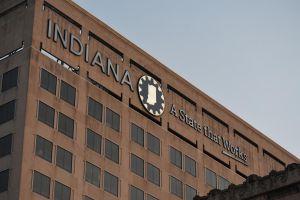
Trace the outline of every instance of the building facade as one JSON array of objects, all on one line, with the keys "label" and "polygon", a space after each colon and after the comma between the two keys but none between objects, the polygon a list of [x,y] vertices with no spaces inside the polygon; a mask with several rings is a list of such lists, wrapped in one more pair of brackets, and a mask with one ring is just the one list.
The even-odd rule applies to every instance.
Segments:
[{"label": "building facade", "polygon": [[191,200],[196,194],[204,195],[214,188],[226,189],[230,183],[239,184],[250,174],[265,175],[271,171],[284,169],[286,165],[294,162],[299,163],[299,159],[291,154],[172,71],[116,32],[71,1],[67,0],[2,0],[0,4],[0,88],[0,200],[25,199],[63,199],[81,200],[96,199],[149,200],[176,199]]}]

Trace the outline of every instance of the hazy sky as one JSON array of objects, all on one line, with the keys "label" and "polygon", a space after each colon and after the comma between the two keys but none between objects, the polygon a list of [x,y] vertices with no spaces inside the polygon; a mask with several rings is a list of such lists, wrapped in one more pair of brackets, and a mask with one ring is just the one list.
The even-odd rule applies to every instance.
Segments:
[{"label": "hazy sky", "polygon": [[300,158],[300,108],[300,0],[187,0],[183,1],[177,0],[128,0],[124,1],[116,0],[74,0],[81,6],[171,69],[252,125],[291,152]]}]

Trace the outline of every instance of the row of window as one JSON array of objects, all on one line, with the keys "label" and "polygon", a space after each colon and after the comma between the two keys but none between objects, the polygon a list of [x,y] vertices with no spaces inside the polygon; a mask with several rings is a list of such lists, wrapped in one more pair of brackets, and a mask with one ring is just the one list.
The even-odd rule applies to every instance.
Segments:
[{"label": "row of window", "polygon": [[[51,184],[51,178],[37,171],[33,171],[33,192],[34,192],[44,197],[49,199],[50,197],[51,185],[55,184],[54,185],[54,200],[70,200],[71,198],[71,194],[72,192],[70,187],[65,185],[61,182],[55,181]],[[106,171],[104,171],[104,183],[103,190],[107,192],[113,194],[114,196],[118,196],[119,185],[119,181],[118,177],[115,176]],[[86,197],[84,198],[88,199],[92,198]],[[1,174],[0,172],[0,176],[1,178]]]},{"label": "row of window", "polygon": [[207,168],[205,168],[205,175],[206,185],[207,183],[210,187],[215,188],[217,188],[221,190],[227,189],[230,184],[231,184],[228,180],[221,176],[217,176],[217,174],[211,170]]},{"label": "row of window", "polygon": [[2,76],[1,87],[1,91],[3,92],[15,87],[17,87],[18,81],[18,67],[15,68],[9,71],[4,73]]}]

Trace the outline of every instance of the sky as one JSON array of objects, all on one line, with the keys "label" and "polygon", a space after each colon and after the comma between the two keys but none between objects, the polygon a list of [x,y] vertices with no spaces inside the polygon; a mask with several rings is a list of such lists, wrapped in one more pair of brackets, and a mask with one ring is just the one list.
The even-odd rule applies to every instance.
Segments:
[{"label": "sky", "polygon": [[190,82],[218,102],[295,155],[300,158],[300,105],[300,0],[188,0],[184,1],[176,0],[128,0],[124,1],[116,0],[75,0],[75,2],[175,72]]}]

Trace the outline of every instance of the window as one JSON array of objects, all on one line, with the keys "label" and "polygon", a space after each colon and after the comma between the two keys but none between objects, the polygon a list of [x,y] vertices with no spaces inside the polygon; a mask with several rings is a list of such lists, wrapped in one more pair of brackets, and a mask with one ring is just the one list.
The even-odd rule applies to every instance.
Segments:
[{"label": "window", "polygon": [[131,154],[131,171],[139,176],[144,177],[144,160],[133,154]]},{"label": "window", "polygon": [[73,138],[74,134],[74,120],[70,118],[62,113],[59,113],[59,119],[58,126],[58,130],[65,135],[71,138]]},{"label": "window", "polygon": [[147,146],[148,150],[149,150],[154,153],[158,155],[160,155],[160,142],[159,138],[158,138],[153,135],[149,133],[147,135]]},{"label": "window", "polygon": [[217,186],[216,173],[215,173],[212,171],[206,168],[205,169],[205,173],[206,183],[213,188],[216,188]]},{"label": "window", "polygon": [[53,145],[52,142],[49,141],[39,136],[37,136],[36,139],[36,149],[35,151],[36,155],[50,162],[52,162],[52,149]]},{"label": "window", "polygon": [[130,188],[130,200],[144,200],[144,192],[140,189],[131,185]]},{"label": "window", "polygon": [[107,158],[113,161],[118,164],[119,164],[119,146],[116,144],[107,139],[105,141],[105,154],[106,158]]},{"label": "window", "polygon": [[102,137],[90,129],[87,129],[87,147],[92,150],[100,154],[101,154],[101,149]]},{"label": "window", "polygon": [[142,146],[144,146],[144,130],[138,126],[132,123],[131,126],[131,137],[132,141],[133,141]]},{"label": "window", "polygon": [[76,93],[76,89],[69,84],[63,81],[61,81],[61,85],[60,98],[67,102],[68,103],[74,106],[75,106],[75,99]]},{"label": "window", "polygon": [[5,136],[1,138],[0,139],[0,158],[1,158],[10,154],[11,154],[12,144],[12,134],[10,134]]},{"label": "window", "polygon": [[8,189],[9,174],[9,170],[7,169],[8,170],[1,171],[0,174],[0,193],[7,191]]},{"label": "window", "polygon": [[54,200],[70,200],[71,194],[71,188],[57,181],[55,181],[55,187],[54,196]]},{"label": "window", "polygon": [[85,165],[85,180],[90,183],[98,187],[100,187],[100,168],[99,168],[96,166],[88,162],[86,162]]},{"label": "window", "polygon": [[192,199],[196,196],[197,192],[196,189],[193,188],[193,187],[186,185],[185,188],[186,193],[185,194],[185,200],[194,200]]},{"label": "window", "polygon": [[72,173],[72,153],[58,146],[57,146],[56,163],[56,165],[69,172]]},{"label": "window", "polygon": [[2,124],[14,119],[15,111],[15,100],[11,101],[0,106],[0,124]]},{"label": "window", "polygon": [[88,115],[92,117],[101,122],[102,120],[102,112],[103,108],[102,104],[93,99],[94,98],[89,97],[88,100]]},{"label": "window", "polygon": [[192,175],[193,176],[197,177],[196,176],[196,161],[191,158],[190,157],[185,155],[185,171]]},{"label": "window", "polygon": [[38,120],[53,128],[54,128],[54,122],[55,110],[51,107],[44,103],[40,101],[39,103]]},{"label": "window", "polygon": [[107,126],[119,132],[120,130],[120,115],[113,111],[108,108],[106,110],[106,122]]},{"label": "window", "polygon": [[87,196],[85,196],[84,195],[83,200],[93,200],[93,199]]},{"label": "window", "polygon": [[170,146],[170,160],[172,164],[180,168],[181,170],[182,168],[182,153],[178,150]]},{"label": "window", "polygon": [[119,183],[118,177],[117,177],[113,175],[108,172],[105,171],[104,174],[104,189],[105,191],[110,193],[113,194],[113,195],[118,197],[118,181]]},{"label": "window", "polygon": [[223,190],[227,189],[231,183],[226,179],[221,176],[219,176],[218,179],[218,189]]},{"label": "window", "polygon": [[147,199],[145,200],[159,200],[153,196],[149,194],[147,194]]},{"label": "window", "polygon": [[180,198],[183,198],[183,189],[182,182],[175,178],[171,176],[170,177],[170,192],[176,196]]},{"label": "window", "polygon": [[34,192],[47,198],[50,198],[50,183],[51,179],[48,176],[44,175],[37,171],[34,171],[33,178],[33,192]]},{"label": "window", "polygon": [[153,165],[149,163],[147,163],[147,180],[154,184],[158,186],[160,186],[160,172],[159,168],[158,168]]},{"label": "window", "polygon": [[57,80],[56,76],[43,69],[42,68],[41,75],[41,87],[46,90],[55,95],[56,95]]},{"label": "window", "polygon": [[2,83],[2,92],[3,92],[7,90],[17,86],[18,76],[18,68],[15,68],[3,74]]}]

